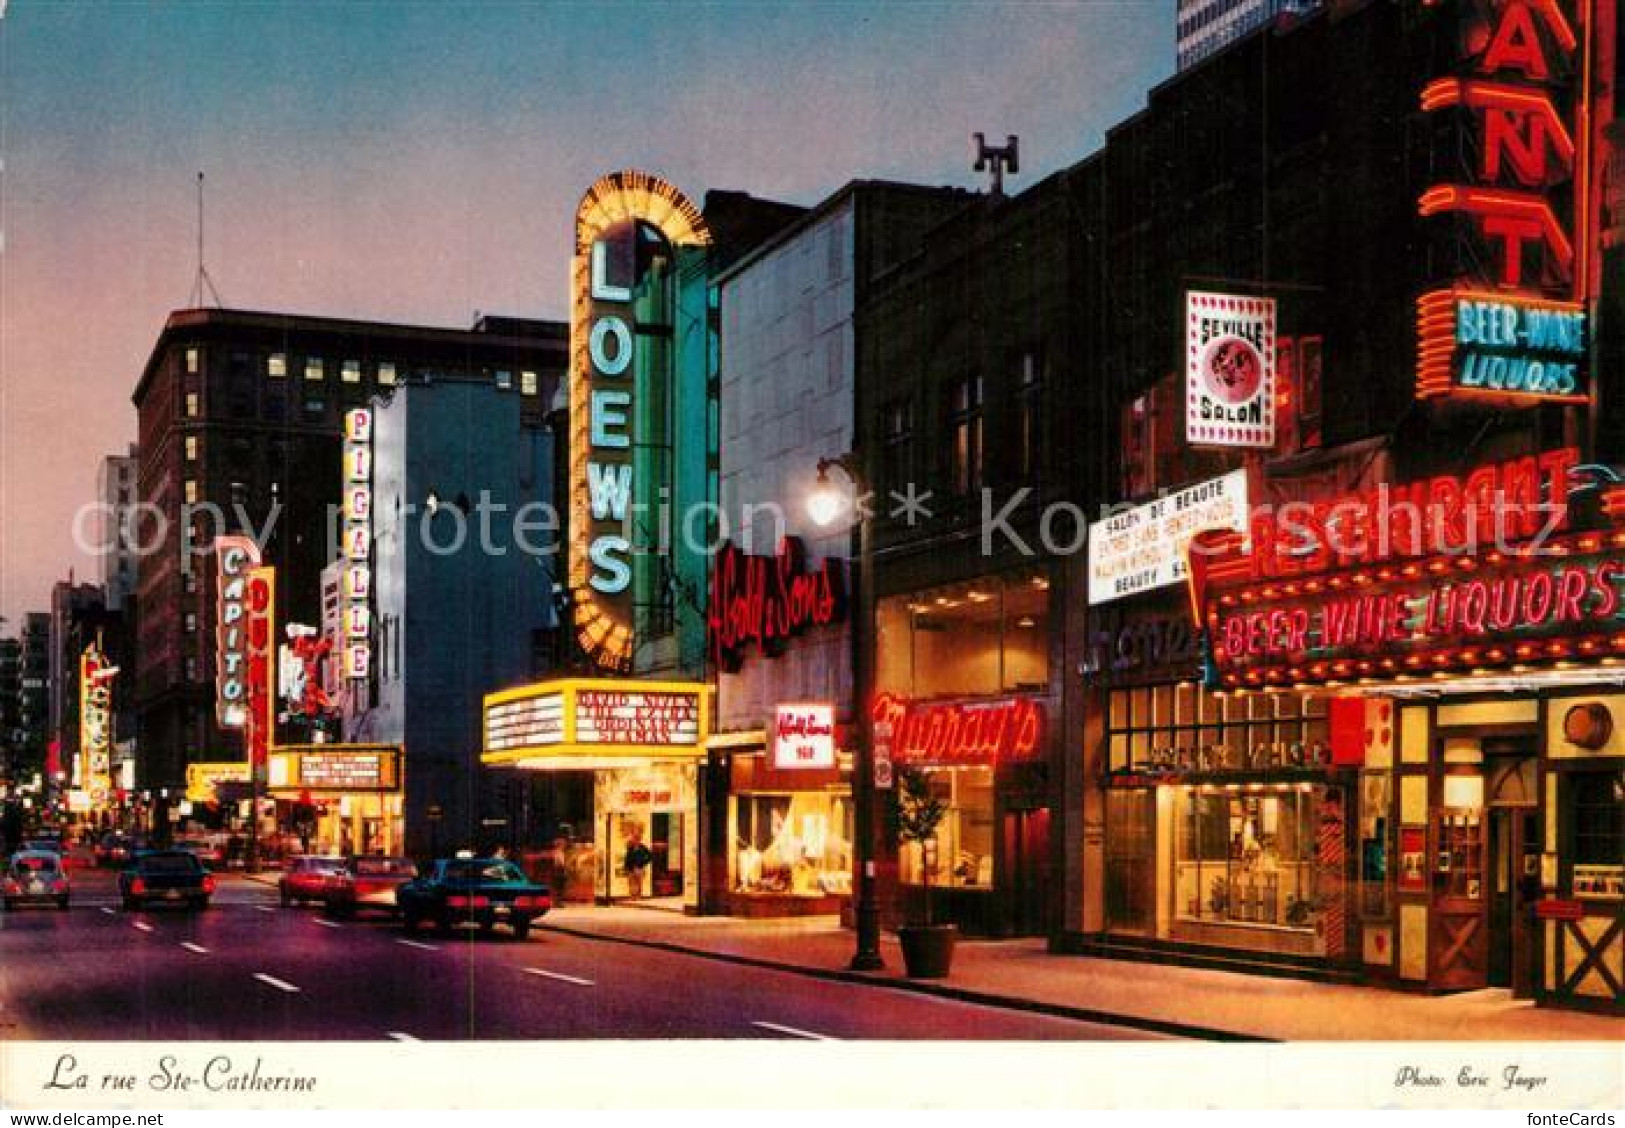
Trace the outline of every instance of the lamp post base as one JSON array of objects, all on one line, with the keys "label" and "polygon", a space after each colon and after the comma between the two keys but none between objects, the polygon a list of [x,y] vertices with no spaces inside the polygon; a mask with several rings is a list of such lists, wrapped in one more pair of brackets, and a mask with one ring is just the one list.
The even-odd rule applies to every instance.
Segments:
[{"label": "lamp post base", "polygon": [[879,908],[871,901],[867,904],[860,904],[855,911],[855,919],[857,938],[857,949],[849,965],[849,971],[880,971],[885,969],[885,964],[879,950]]}]

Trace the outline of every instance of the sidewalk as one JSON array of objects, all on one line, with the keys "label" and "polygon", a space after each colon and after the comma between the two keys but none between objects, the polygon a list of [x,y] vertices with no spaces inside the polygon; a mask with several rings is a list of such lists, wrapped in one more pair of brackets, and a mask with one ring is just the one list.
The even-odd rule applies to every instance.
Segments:
[{"label": "sidewalk", "polygon": [[763,920],[681,916],[635,908],[571,906],[558,907],[539,923],[539,928],[584,937],[653,947],[824,977],[864,982],[972,1001],[1099,1021],[1119,1021],[1138,1028],[1186,1036],[1243,1040],[1328,1041],[1616,1041],[1625,1036],[1625,1020],[1540,1008],[1495,989],[1444,996],[1425,996],[1369,987],[1319,983],[1120,960],[1049,954],[1042,940],[962,941],[956,950],[953,973],[946,981],[910,981],[902,976],[903,959],[894,936],[883,936],[884,973],[847,972],[854,936],[833,917]]}]

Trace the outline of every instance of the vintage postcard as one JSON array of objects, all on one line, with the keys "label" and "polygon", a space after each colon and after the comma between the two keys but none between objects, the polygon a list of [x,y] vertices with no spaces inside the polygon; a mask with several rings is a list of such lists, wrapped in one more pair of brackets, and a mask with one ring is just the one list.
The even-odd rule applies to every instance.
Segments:
[{"label": "vintage postcard", "polygon": [[1625,165],[1619,0],[561,0],[260,4],[0,1],[0,1108],[24,1110],[797,1107],[1492,1109],[1590,1118],[1625,1096]]}]

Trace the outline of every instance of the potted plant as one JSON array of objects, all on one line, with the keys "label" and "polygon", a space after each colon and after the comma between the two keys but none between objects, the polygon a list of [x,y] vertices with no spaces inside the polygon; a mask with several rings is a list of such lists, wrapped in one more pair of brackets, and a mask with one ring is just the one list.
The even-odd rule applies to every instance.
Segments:
[{"label": "potted plant", "polygon": [[904,771],[898,777],[898,786],[893,792],[893,815],[900,843],[916,843],[920,846],[924,881],[923,910],[918,918],[900,926],[899,934],[907,975],[912,978],[945,978],[949,973],[957,932],[952,923],[938,924],[932,920],[931,884],[936,870],[935,835],[948,810],[943,801],[933,794],[927,777],[919,771]]}]

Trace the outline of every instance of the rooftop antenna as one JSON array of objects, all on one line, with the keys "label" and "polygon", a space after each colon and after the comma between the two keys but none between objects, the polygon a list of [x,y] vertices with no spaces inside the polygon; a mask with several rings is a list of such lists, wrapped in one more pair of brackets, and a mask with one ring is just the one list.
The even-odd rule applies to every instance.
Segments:
[{"label": "rooftop antenna", "polygon": [[990,175],[990,190],[993,197],[1002,199],[1004,177],[1007,172],[1012,175],[1019,172],[1019,141],[1016,135],[1007,135],[1006,144],[1002,147],[991,146],[986,143],[984,133],[978,132],[973,134],[974,158],[974,171],[987,171]]},{"label": "rooftop antenna", "polygon": [[197,270],[190,300],[190,308],[202,308],[206,297],[212,297],[215,308],[221,308],[223,303],[205,264],[204,243],[204,173],[200,170],[197,174]]}]

